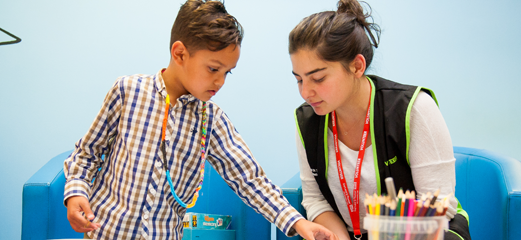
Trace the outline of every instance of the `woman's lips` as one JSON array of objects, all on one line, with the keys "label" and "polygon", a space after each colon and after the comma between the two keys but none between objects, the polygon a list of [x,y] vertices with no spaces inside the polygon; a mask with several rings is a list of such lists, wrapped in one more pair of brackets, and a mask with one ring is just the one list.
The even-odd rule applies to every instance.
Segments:
[{"label": "woman's lips", "polygon": [[308,103],[313,107],[315,107],[321,104],[323,101],[319,101],[319,102]]}]

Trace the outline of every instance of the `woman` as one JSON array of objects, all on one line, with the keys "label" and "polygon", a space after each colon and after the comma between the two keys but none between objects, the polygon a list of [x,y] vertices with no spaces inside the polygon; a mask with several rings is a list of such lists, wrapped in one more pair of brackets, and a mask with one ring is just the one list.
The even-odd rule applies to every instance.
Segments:
[{"label": "woman", "polygon": [[[301,96],[307,102],[296,109],[297,129],[297,143],[303,191],[303,204],[310,220],[323,225],[333,231],[340,239],[367,238],[362,222],[366,212],[360,205],[366,194],[387,194],[384,182],[385,177],[393,177],[396,187],[416,191],[419,197],[440,190],[438,199],[450,196],[450,205],[446,214],[450,221],[450,231],[446,232],[445,239],[470,239],[466,212],[462,209],[454,195],[455,187],[455,161],[449,132],[438,107],[433,93],[428,89],[396,83],[376,76],[366,76],[365,72],[373,57],[373,47],[377,47],[380,31],[377,25],[366,21],[372,17],[364,13],[362,6],[355,0],[339,0],[337,11],[328,11],[314,14],[302,20],[291,32],[289,38],[289,52]],[[345,178],[344,184],[339,180]]]}]

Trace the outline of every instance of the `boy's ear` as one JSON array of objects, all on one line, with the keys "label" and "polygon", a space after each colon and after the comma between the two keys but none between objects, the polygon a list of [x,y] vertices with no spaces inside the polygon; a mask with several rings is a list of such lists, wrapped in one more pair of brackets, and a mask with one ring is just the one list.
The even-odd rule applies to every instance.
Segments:
[{"label": "boy's ear", "polygon": [[181,41],[176,41],[172,46],[171,51],[171,55],[174,61],[179,64],[182,65],[183,61],[187,59],[186,58],[188,54],[187,48],[185,46]]}]

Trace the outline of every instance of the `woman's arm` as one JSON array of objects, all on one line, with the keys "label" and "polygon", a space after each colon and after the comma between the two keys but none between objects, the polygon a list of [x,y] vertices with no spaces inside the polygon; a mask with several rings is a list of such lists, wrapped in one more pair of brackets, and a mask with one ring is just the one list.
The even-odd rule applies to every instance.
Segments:
[{"label": "woman's arm", "polygon": [[447,126],[439,109],[434,100],[426,92],[420,92],[412,107],[410,125],[411,142],[409,156],[410,165],[414,183],[418,196],[420,196],[429,192],[433,193],[438,189],[440,189],[439,201],[451,193],[452,195],[449,208],[446,214],[448,218],[453,218],[456,213],[457,201],[454,196],[456,182],[455,177],[455,161],[452,143]]},{"label": "woman's arm", "polygon": [[305,150],[297,129],[296,138],[296,143],[299,162],[300,174],[302,185],[303,198],[302,205],[306,210],[308,219],[325,227],[337,235],[340,240],[345,240],[350,239],[343,221],[339,218],[322,194],[308,164]]}]

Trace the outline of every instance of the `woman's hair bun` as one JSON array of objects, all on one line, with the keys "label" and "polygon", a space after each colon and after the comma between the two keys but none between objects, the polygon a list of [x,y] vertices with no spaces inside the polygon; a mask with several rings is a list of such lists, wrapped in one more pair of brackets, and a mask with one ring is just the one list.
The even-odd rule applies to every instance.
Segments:
[{"label": "woman's hair bun", "polygon": [[364,15],[362,6],[361,5],[357,0],[339,0],[337,6],[337,13],[346,13],[351,14],[356,16],[361,15],[363,16]]},{"label": "woman's hair bun", "polygon": [[[359,54],[365,57],[367,67],[371,64],[374,54],[372,49],[378,47],[380,30],[379,26],[373,23],[371,15],[369,14],[364,14],[364,7],[356,0],[338,0],[338,11],[326,11],[313,14],[303,19],[291,32],[289,36],[289,53],[292,54],[301,49],[314,50],[324,61],[349,63]],[[366,4],[370,13],[370,7],[367,3],[361,2]]]},{"label": "woman's hair bun", "polygon": [[369,6],[367,3],[363,2],[359,2],[356,0],[339,0],[337,6],[337,13],[340,14],[345,13],[352,16],[356,18],[359,23],[363,26],[367,25],[366,18],[370,18],[370,13],[366,14],[364,14],[364,9],[361,4],[361,3],[365,3],[368,7]]},{"label": "woman's hair bun", "polygon": [[[353,20],[355,20],[366,30],[368,34],[371,39],[372,45],[377,48],[379,44],[379,36],[381,31],[378,25],[373,23],[373,20],[371,14],[371,9],[370,5],[363,1],[351,0],[339,0],[337,7],[337,14],[346,14],[353,17]],[[362,4],[365,4],[368,8],[369,12],[365,13]],[[374,31],[376,35],[376,38],[373,34]]]}]

